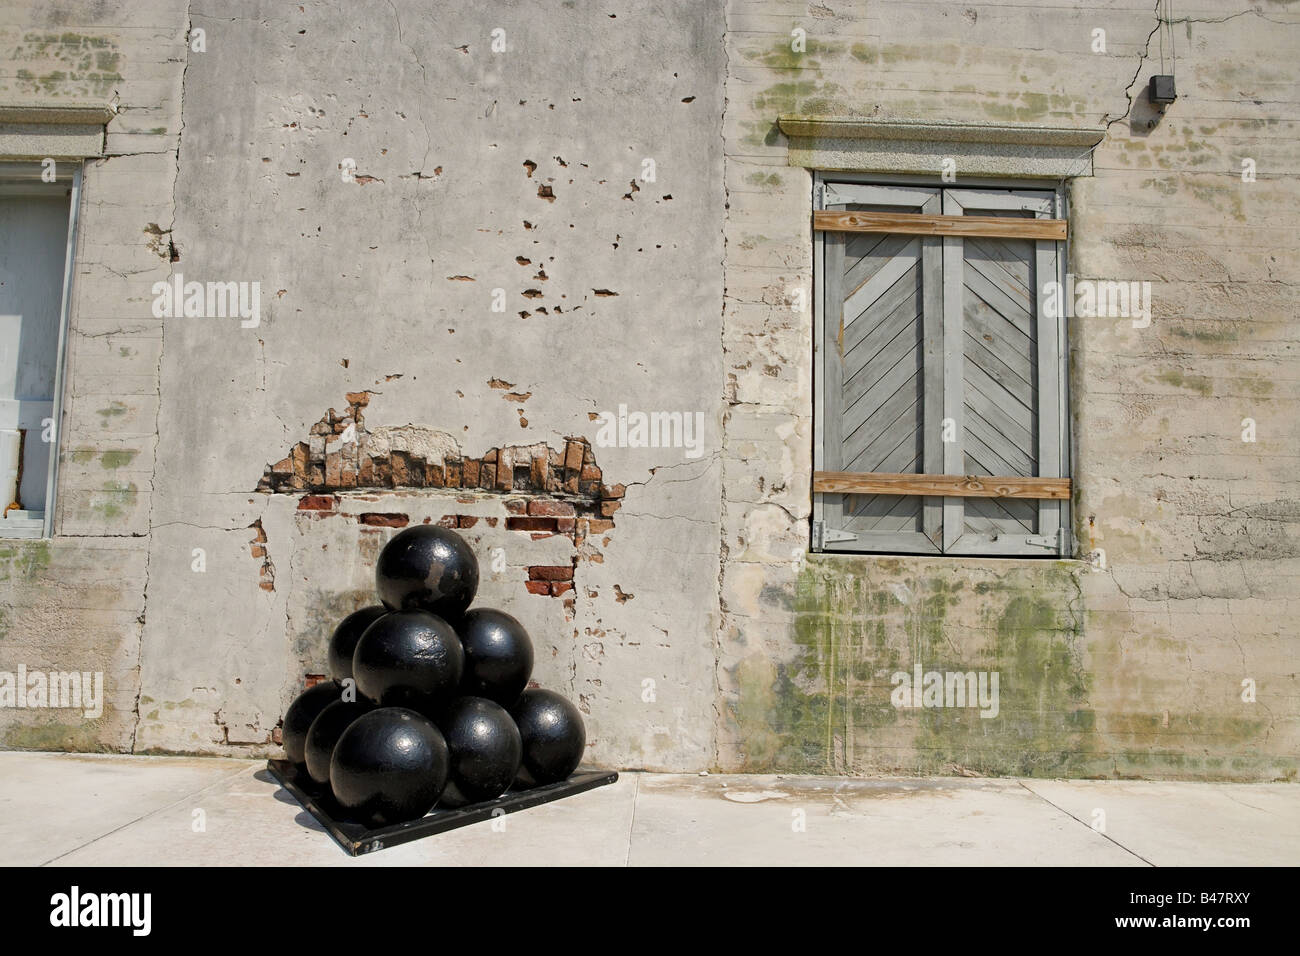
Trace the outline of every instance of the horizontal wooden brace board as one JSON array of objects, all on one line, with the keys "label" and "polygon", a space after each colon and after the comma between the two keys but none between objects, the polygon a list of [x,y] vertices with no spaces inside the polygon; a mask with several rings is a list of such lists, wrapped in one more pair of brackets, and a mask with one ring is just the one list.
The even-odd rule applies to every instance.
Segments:
[{"label": "horizontal wooden brace board", "polygon": [[813,492],[914,495],[941,497],[977,497],[1069,500],[1071,492],[1071,481],[1067,478],[1055,478],[952,475],[832,472],[816,471],[813,480]]},{"label": "horizontal wooden brace board", "polygon": [[905,234],[962,237],[1021,238],[1039,240],[1065,240],[1067,236],[1067,220],[902,213],[852,212],[818,210],[813,213],[813,227],[815,231]]}]

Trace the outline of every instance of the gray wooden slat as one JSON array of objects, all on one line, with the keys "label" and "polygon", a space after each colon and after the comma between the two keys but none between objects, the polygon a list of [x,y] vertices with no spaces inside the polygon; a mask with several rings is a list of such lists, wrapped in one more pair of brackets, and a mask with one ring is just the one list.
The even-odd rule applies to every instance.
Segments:
[{"label": "gray wooden slat", "polygon": [[[914,295],[890,311],[865,334],[858,336],[854,335],[858,328],[865,327],[875,318],[863,316],[858,322],[846,329],[844,358],[846,368],[856,372],[873,360],[875,355],[882,349],[901,331],[918,321],[917,302]],[[883,298],[877,301],[882,313],[885,307]],[[900,282],[907,281],[905,276]]]},{"label": "gray wooden slat", "polygon": [[[1022,377],[1001,358],[986,347],[985,343],[972,334],[972,328],[968,326],[963,345],[967,358],[987,374],[1004,391],[1017,400],[1028,410],[1033,408],[1035,401],[1035,389],[1033,383]],[[1013,357],[1007,355],[1008,361]]]},{"label": "gray wooden slat", "polygon": [[1027,336],[1033,335],[1032,313],[1026,304],[1010,297],[1000,287],[974,268],[965,269],[964,282],[968,289],[985,302],[997,313]]},{"label": "gray wooden slat", "polygon": [[1011,444],[993,428],[968,407],[967,427],[966,434],[967,439],[966,456],[978,459],[987,469],[987,475],[1012,475],[1035,476],[1036,464],[1032,456]]},{"label": "gray wooden slat", "polygon": [[[844,470],[881,471],[879,464],[886,453],[897,445],[907,430],[918,433],[921,422],[919,404],[920,372],[913,372],[912,376],[906,381],[872,414],[860,419],[846,418],[842,427],[849,434],[843,439],[844,450],[842,459],[854,466]],[[879,453],[870,454],[873,448]],[[917,433],[918,448],[920,437]]]},{"label": "gray wooden slat", "polygon": [[984,271],[995,268],[999,270],[998,277],[1005,275],[1007,281],[1013,283],[1023,291],[1025,302],[1034,301],[1031,271],[1032,265],[1030,259],[1033,254],[1033,242],[1028,240],[1002,239],[987,237],[970,237],[965,240],[967,261],[977,260],[985,267]]},{"label": "gray wooden slat", "polygon": [[922,354],[915,324],[901,331],[843,384],[843,406],[848,411],[860,400],[875,401],[875,406],[868,404],[867,408],[878,407],[903,381],[920,367]]},{"label": "gray wooden slat", "polygon": [[[841,353],[843,292],[842,281],[844,267],[843,234],[823,233],[823,269],[825,280],[822,297],[823,311],[823,349],[821,362],[823,407],[823,458],[827,470],[842,470],[842,438],[840,430],[842,418],[842,381],[843,369]],[[823,520],[827,528],[838,529],[843,527],[842,495],[821,495]]]},{"label": "gray wooden slat", "polygon": [[1036,347],[1036,339],[1025,335],[967,288],[967,295],[964,305],[964,326],[968,334],[979,341],[1032,387],[1036,388],[1036,364],[1034,358]]},{"label": "gray wooden slat", "polygon": [[[951,419],[955,427],[955,440],[943,443],[944,474],[957,474],[963,457],[964,405],[963,352],[954,344],[962,341],[963,333],[964,263],[962,239],[944,236],[942,250],[943,297],[942,321],[944,346],[942,399],[944,418]],[[943,502],[942,535],[942,550],[946,552],[955,545],[964,532],[964,504],[962,498],[944,497]],[[960,204],[951,192],[945,192],[943,198],[943,214],[958,214],[961,210]]]},{"label": "gray wooden slat", "polygon": [[[1038,466],[1041,477],[1060,477],[1062,472],[1064,415],[1062,408],[1064,385],[1061,375],[1060,356],[1064,343],[1060,341],[1060,324],[1055,317],[1049,317],[1040,300],[1037,304],[1037,352],[1036,356],[1039,385],[1038,393],[1040,405],[1037,411]],[[1040,290],[1057,277],[1056,244],[1051,242],[1036,242],[1034,280]],[[1042,534],[1056,534],[1062,527],[1063,509],[1059,501],[1038,503],[1038,526]]]},{"label": "gray wooden slat", "polygon": [[[859,247],[859,255],[851,261],[847,255],[847,249],[852,240],[847,235],[845,240],[846,250],[844,281],[845,296],[848,298],[896,257],[907,252],[909,247],[915,244],[915,237],[885,234],[880,242],[868,249]],[[868,239],[873,234],[867,234]]]},{"label": "gray wooden slat", "polygon": [[[922,241],[922,336],[923,388],[921,434],[924,473],[942,473],[944,465],[942,433],[944,373],[943,356],[943,245],[940,237],[925,237]],[[938,546],[942,542],[943,497],[928,496],[923,499],[922,532]],[[922,210],[927,214],[939,214],[942,208],[940,197],[936,193]]]},{"label": "gray wooden slat", "polygon": [[919,283],[919,269],[911,269],[868,308],[869,316],[861,316],[845,329],[844,348],[846,356],[867,336],[882,325],[909,311],[914,319],[919,313],[918,289]]},{"label": "gray wooden slat", "polygon": [[862,364],[858,372],[844,384],[845,415],[855,422],[859,422],[876,410],[904,383],[921,369],[922,353],[920,346],[915,340],[915,326],[901,330],[887,345],[876,352],[871,361]]},{"label": "gray wooden slat", "polygon": [[1036,426],[1033,412],[1010,397],[976,364],[968,359],[965,364],[965,401],[970,404],[1016,446],[1028,451],[1035,447]]},{"label": "gray wooden slat", "polygon": [[861,315],[867,307],[896,282],[899,278],[916,265],[919,259],[919,244],[914,242],[915,252],[903,250],[887,262],[868,279],[845,296],[843,308],[845,317]]},{"label": "gray wooden slat", "polygon": [[[845,471],[856,473],[886,472],[891,473],[910,473],[915,461],[919,471],[920,439],[916,433],[919,423],[917,417],[909,413],[903,413],[877,434],[861,430],[861,439],[846,447],[843,457],[846,463]],[[885,467],[889,462],[906,462],[897,468]]]},{"label": "gray wooden slat", "polygon": [[845,243],[845,271],[850,270],[865,256],[869,254],[890,238],[889,234],[879,233],[857,233],[846,236]]}]

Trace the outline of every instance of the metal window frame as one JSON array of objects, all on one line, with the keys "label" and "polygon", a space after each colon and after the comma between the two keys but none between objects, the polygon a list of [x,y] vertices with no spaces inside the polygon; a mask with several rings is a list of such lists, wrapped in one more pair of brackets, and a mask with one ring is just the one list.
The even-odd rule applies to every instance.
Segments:
[{"label": "metal window frame", "polygon": [[[839,183],[866,186],[923,187],[948,191],[1007,191],[1022,190],[1051,194],[1054,218],[1069,219],[1068,179],[1005,178],[985,176],[962,177],[960,182],[947,183],[939,176],[813,171],[811,205],[813,210],[825,210],[827,188]],[[825,412],[822,375],[819,366],[825,345],[825,234],[813,233],[813,336],[812,377],[814,401],[812,438],[814,470],[820,470],[824,459],[824,432]],[[1071,413],[1069,324],[1063,314],[1058,317],[1058,341],[1060,474],[1072,477],[1076,452]],[[915,552],[858,548],[837,536],[842,533],[826,525],[827,514],[822,493],[813,492],[810,528],[810,550],[817,552],[915,556]],[[1073,512],[1072,501],[1061,501],[1058,547],[1041,555],[992,550],[987,553],[974,552],[966,554],[941,550],[937,557],[1052,560],[1074,557]],[[1056,281],[1063,284],[1070,257],[1071,235],[1056,244]]]},{"label": "metal window frame", "polygon": [[56,171],[65,166],[72,166],[71,175],[57,175],[54,184],[41,181],[42,164],[34,161],[0,161],[0,182],[9,185],[16,194],[38,195],[50,188],[69,188],[69,214],[65,254],[51,415],[54,428],[53,440],[50,444],[50,460],[47,478],[45,506],[39,535],[24,531],[8,532],[0,521],[0,540],[51,539],[54,534],[54,521],[57,504],[56,496],[63,422],[65,369],[70,325],[70,317],[84,160],[63,158],[56,160]]}]

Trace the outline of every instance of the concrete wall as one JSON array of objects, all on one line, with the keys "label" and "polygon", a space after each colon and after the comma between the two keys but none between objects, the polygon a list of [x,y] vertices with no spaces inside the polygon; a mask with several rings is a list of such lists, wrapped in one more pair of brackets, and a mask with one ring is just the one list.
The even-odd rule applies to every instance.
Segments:
[{"label": "concrete wall", "polygon": [[[1180,4],[1174,28],[1179,99],[1158,122],[1144,89],[1162,62],[1155,3],[1003,5],[917,2],[869,5],[735,0],[728,5],[726,287],[722,631],[719,672],[724,711],[717,764],[729,770],[892,771],[1290,779],[1300,747],[1295,669],[1297,572],[1297,237],[1285,211],[1295,207],[1295,74],[1287,65],[1299,27],[1287,4]],[[1106,128],[1091,177],[1071,181],[1071,272],[1081,278],[1151,281],[1154,321],[1139,331],[1129,319],[1075,319],[1070,328],[1074,444],[1074,511],[1080,554],[1105,550],[1105,571],[1078,561],[824,557],[805,562],[811,462],[811,319],[789,307],[811,273],[811,172],[788,166],[787,141],[773,123],[778,113]],[[891,675],[921,662],[926,671],[999,671],[1003,704],[998,718],[983,719],[973,710],[901,710],[890,705]],[[1244,157],[1256,160],[1257,181],[1242,182]],[[1256,442],[1241,440],[1246,417],[1257,422]],[[791,50],[796,28],[806,32],[806,52]],[[1098,27],[1106,33],[1105,53],[1091,50]],[[1256,702],[1242,700],[1246,679],[1256,682]],[[1173,62],[1166,32],[1163,73]]]},{"label": "concrete wall", "polygon": [[[1299,731],[1296,680],[1296,387],[1295,82],[1288,67],[1298,17],[1284,3],[1180,5],[1175,30],[1179,99],[1159,122],[1142,94],[1162,55],[1154,2],[1134,0],[1078,5],[749,2],[415,4],[401,0],[360,17],[354,8],[242,2],[209,16],[182,3],[21,3],[0,18],[0,100],[118,102],[102,159],[87,164],[70,345],[56,538],[0,548],[3,668],[104,669],[110,693],[104,717],[89,723],[56,711],[0,711],[5,747],[273,754],[280,714],[309,675],[320,674],[332,624],[369,597],[375,555],[395,527],[429,520],[460,527],[483,557],[481,599],[523,618],[538,645],[537,680],[578,700],[588,718],[591,762],[666,770],[891,771],[1266,778],[1294,776]],[[791,309],[797,290],[811,293],[810,171],[792,165],[775,117],[788,113],[1108,128],[1091,176],[1070,184],[1073,274],[1153,282],[1154,322],[1083,318],[1071,326],[1076,532],[1081,554],[1104,548],[1106,569],[1074,561],[807,557],[812,436],[812,311]],[[934,669],[999,671],[1000,715],[894,709],[889,675],[918,661]],[[259,318],[153,318],[153,282],[178,275],[186,280],[259,283]],[[703,413],[702,451],[601,446],[596,415],[618,410]],[[1256,160],[1257,181],[1241,182],[1241,158]],[[1257,422],[1257,441],[1241,441],[1243,418]]]},{"label": "concrete wall", "polygon": [[7,3],[0,13],[0,102],[49,105],[116,104],[119,108],[104,137],[103,157],[85,162],[66,357],[54,537],[47,541],[0,541],[0,670],[103,672],[105,699],[102,716],[87,720],[78,710],[0,710],[0,738],[9,748],[130,751],[135,735],[141,641],[150,576],[149,541],[158,422],[163,323],[151,315],[149,288],[171,272],[166,238],[171,225],[185,53],[186,4],[180,0],[134,3]]}]

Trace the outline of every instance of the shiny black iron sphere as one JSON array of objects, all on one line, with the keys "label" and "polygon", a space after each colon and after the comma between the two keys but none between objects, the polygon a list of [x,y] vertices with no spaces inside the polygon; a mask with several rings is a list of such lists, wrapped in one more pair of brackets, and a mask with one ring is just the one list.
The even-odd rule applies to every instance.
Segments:
[{"label": "shiny black iron sphere", "polygon": [[352,664],[355,647],[362,633],[374,622],[389,611],[382,604],[362,608],[350,614],[337,626],[331,637],[328,650],[328,663],[331,676],[337,681],[353,677]]},{"label": "shiny black iron sphere", "polygon": [[451,807],[495,798],[505,792],[515,778],[521,759],[521,738],[513,720],[505,709],[495,702],[480,697],[461,697],[448,707],[438,723],[447,743],[450,761],[447,787],[439,804]]},{"label": "shiny black iron sphere", "polygon": [[433,723],[421,714],[406,708],[383,707],[358,717],[340,736],[331,758],[329,780],[334,797],[350,818],[371,827],[385,826],[419,818],[429,811],[441,796],[447,779],[449,760],[448,748],[442,734]]},{"label": "shiny black iron sphere", "polygon": [[531,675],[534,659],[532,643],[527,632],[517,619],[503,611],[482,607],[469,610],[455,626],[464,650],[465,661],[460,690],[461,694],[486,698],[508,708],[525,688]]},{"label": "shiny black iron sphere", "polygon": [[366,701],[359,699],[355,701],[337,700],[324,708],[312,723],[308,731],[305,744],[305,762],[309,776],[319,786],[329,785],[330,764],[334,748],[344,731],[358,718],[373,710],[373,705]]},{"label": "shiny black iron sphere", "polygon": [[520,734],[523,747],[519,783],[527,786],[549,784],[567,779],[579,765],[586,749],[585,726],[578,708],[558,693],[542,689],[530,689],[523,692],[511,710]]},{"label": "shiny black iron sphere", "polygon": [[305,746],[307,734],[312,723],[324,708],[341,699],[342,689],[335,681],[323,681],[306,690],[294,700],[284,714],[282,728],[282,744],[287,760],[301,767],[305,765]]},{"label": "shiny black iron sphere", "polygon": [[379,598],[390,610],[418,608],[454,621],[469,608],[476,593],[479,580],[478,562],[468,544],[456,532],[434,525],[418,525],[399,532],[383,547],[376,566],[376,579]]},{"label": "shiny black iron sphere", "polygon": [[463,673],[464,656],[460,641],[453,627],[440,617],[423,610],[412,609],[392,612],[379,618],[361,636],[354,651],[353,676],[361,694],[382,706],[408,707],[427,714],[434,714],[454,698]]}]

